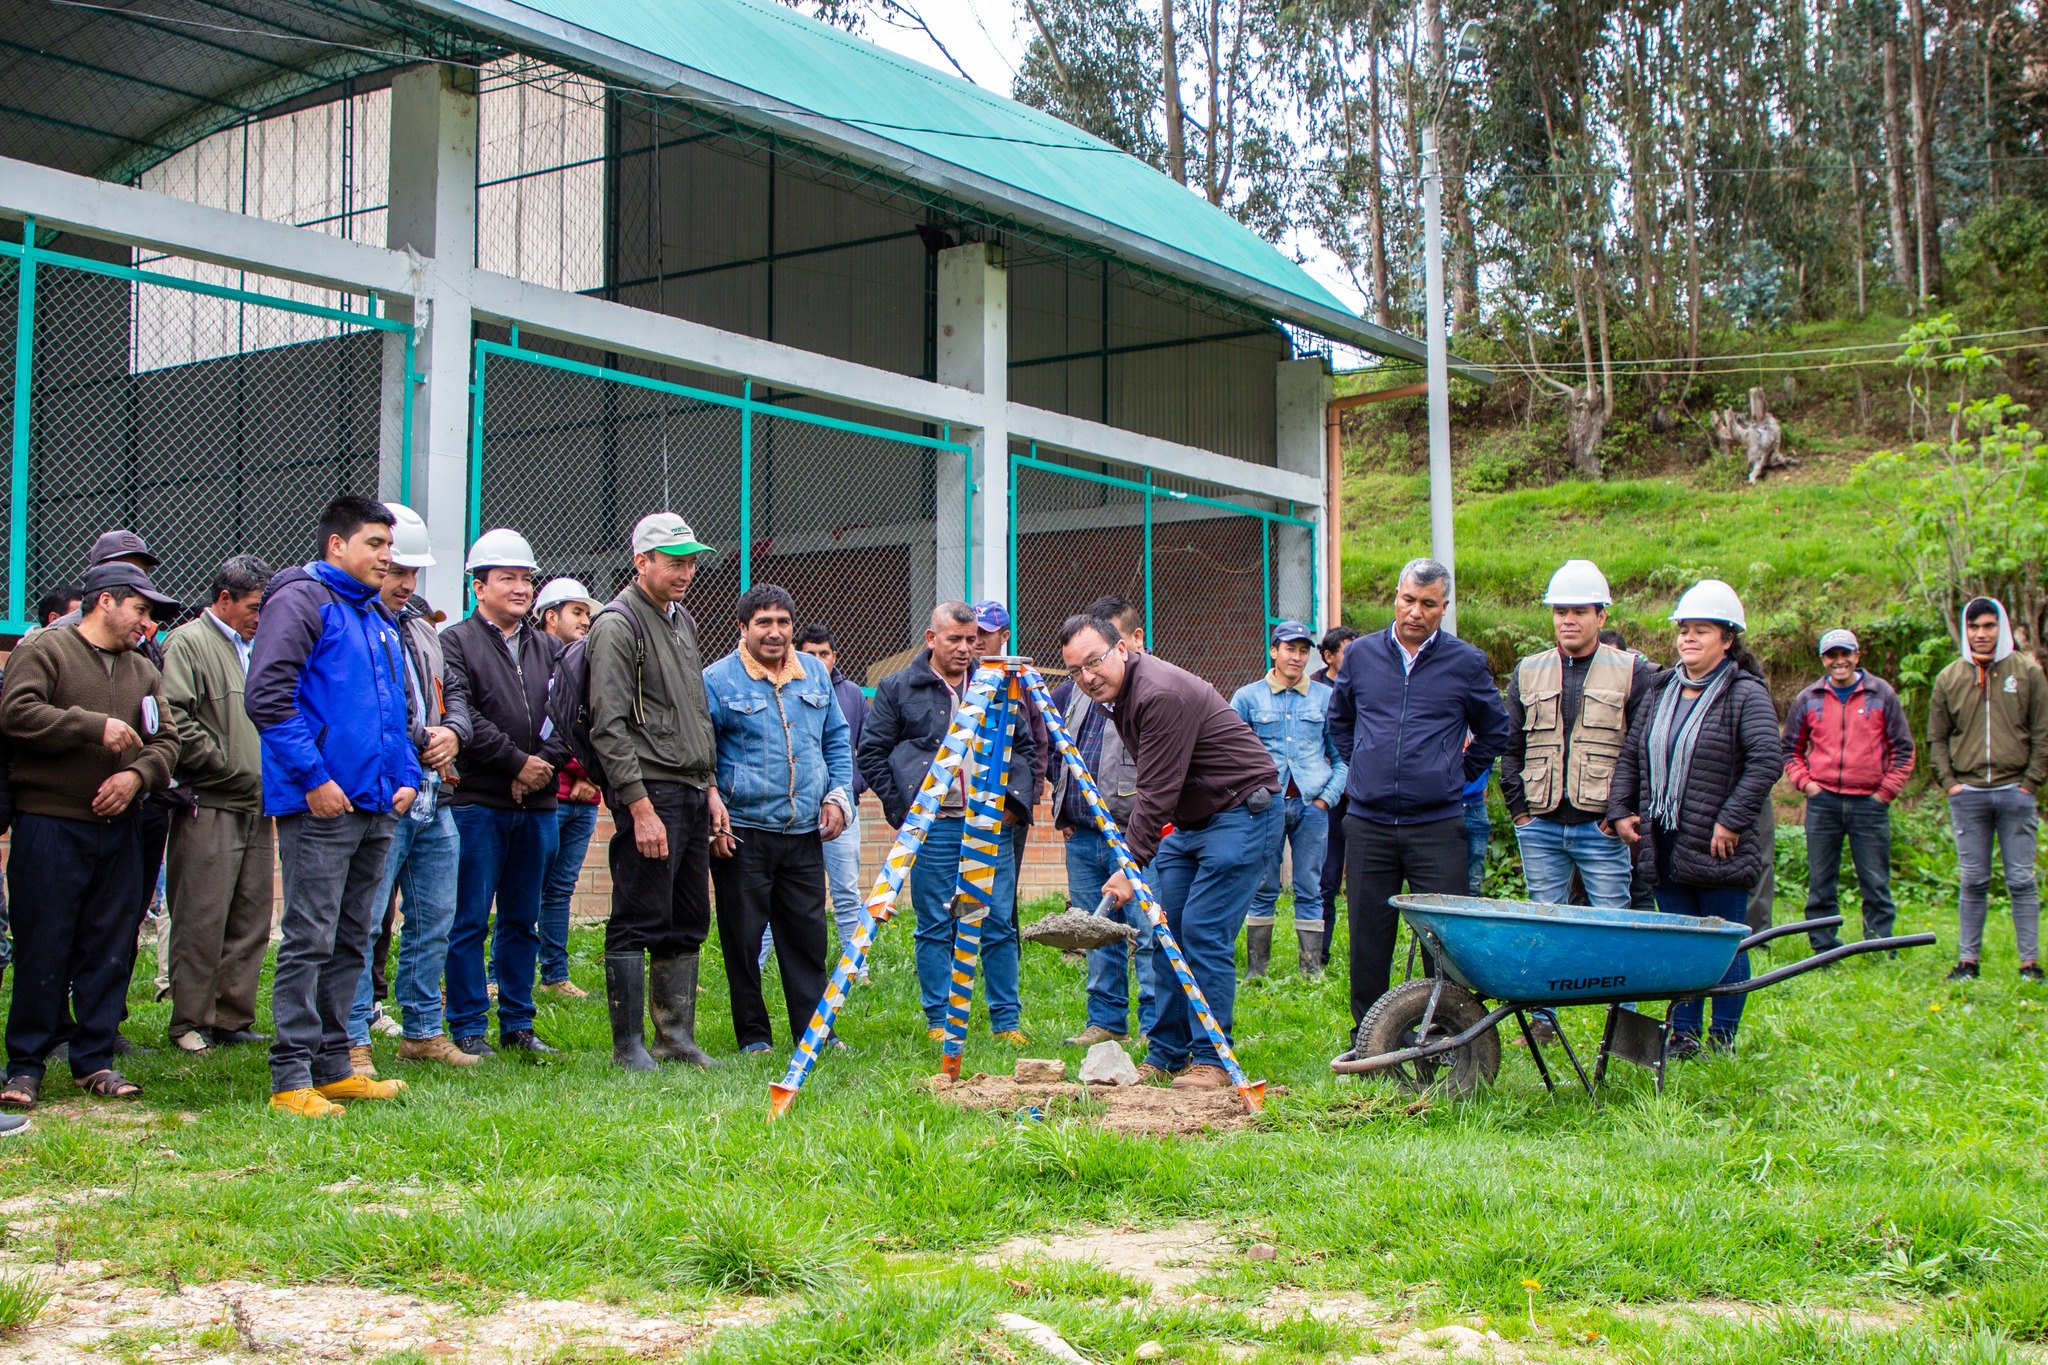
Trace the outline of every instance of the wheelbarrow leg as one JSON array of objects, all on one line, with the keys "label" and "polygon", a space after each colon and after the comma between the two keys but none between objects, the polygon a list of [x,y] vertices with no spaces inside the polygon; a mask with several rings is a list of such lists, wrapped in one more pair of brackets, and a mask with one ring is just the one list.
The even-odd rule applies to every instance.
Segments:
[{"label": "wheelbarrow leg", "polygon": [[1593,1083],[1596,1088],[1604,1084],[1604,1079],[1616,1028],[1617,1016],[1620,1012],[1620,1005],[1609,1005],[1608,1013],[1596,1061]]},{"label": "wheelbarrow leg", "polygon": [[1556,1089],[1552,1077],[1531,1029],[1524,1011],[1518,1008],[1514,1014],[1531,1057],[1547,1090],[1554,1095]]},{"label": "wheelbarrow leg", "polygon": [[1596,1105],[1600,1103],[1593,1084],[1588,1080],[1586,1073],[1569,1041],[1560,1021],[1554,1021],[1554,1026],[1558,1040],[1572,1065],[1582,1087],[1587,1095]]}]

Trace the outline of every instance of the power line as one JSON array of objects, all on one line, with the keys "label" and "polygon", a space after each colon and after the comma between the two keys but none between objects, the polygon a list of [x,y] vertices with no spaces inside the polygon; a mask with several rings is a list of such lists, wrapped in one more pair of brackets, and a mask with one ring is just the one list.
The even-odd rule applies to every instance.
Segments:
[{"label": "power line", "polygon": [[[1751,374],[1802,373],[1826,370],[1878,366],[1895,367],[1895,358],[1870,358],[1778,366],[1742,366],[1732,373]],[[1583,360],[1543,362],[1539,369],[1589,375],[1602,369],[1601,362],[1596,361],[1589,367]],[[1695,369],[1636,369],[1630,371],[1631,375],[1649,377],[1688,377],[1702,372]],[[1682,357],[1667,360],[1609,361],[1616,368],[1626,365],[1669,365],[1686,363]],[[1985,354],[2002,354],[2036,348],[2028,343],[2017,343],[2010,345],[1985,349]],[[1531,374],[1538,368],[1521,361],[1503,361],[1499,368]],[[1702,357],[1701,364],[1710,364],[1721,358]]]}]

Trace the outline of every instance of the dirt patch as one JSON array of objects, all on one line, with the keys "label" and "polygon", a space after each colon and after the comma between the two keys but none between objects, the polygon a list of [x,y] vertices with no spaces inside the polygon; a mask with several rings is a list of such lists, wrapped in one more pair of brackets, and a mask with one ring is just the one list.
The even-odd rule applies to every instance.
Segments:
[{"label": "dirt patch", "polygon": [[61,1267],[6,1263],[0,1274],[33,1276],[55,1295],[26,1334],[9,1342],[9,1359],[24,1365],[82,1365],[106,1360],[110,1353],[145,1356],[151,1362],[228,1362],[256,1355],[280,1365],[327,1360],[356,1360],[412,1349],[435,1359],[486,1365],[528,1365],[565,1351],[618,1352],[651,1359],[674,1357],[701,1346],[718,1330],[765,1321],[785,1305],[760,1299],[680,1317],[647,1316],[605,1304],[514,1297],[495,1313],[468,1317],[451,1305],[349,1286],[311,1285],[276,1288],[235,1281],[183,1286],[175,1292],[106,1279],[100,1263],[79,1261]]},{"label": "dirt patch", "polygon": [[[926,1085],[941,1100],[971,1110],[1025,1113],[1036,1108],[1038,1117],[1077,1117],[1098,1123],[1108,1131],[1130,1135],[1191,1136],[1250,1127],[1255,1122],[1234,1090],[1174,1090],[1160,1085],[1088,1086],[1067,1082],[1017,1082],[1012,1077],[978,1074],[954,1082],[940,1075],[929,1078]],[[1285,1094],[1284,1087],[1268,1087],[1267,1096]]]},{"label": "dirt patch", "polygon": [[1043,1259],[1091,1264],[1152,1287],[1155,1292],[1177,1296],[1221,1258],[1233,1252],[1229,1240],[1211,1223],[1196,1221],[1147,1232],[1127,1227],[1093,1229],[1079,1234],[1014,1238],[976,1257],[977,1264],[993,1267],[1021,1260]]}]

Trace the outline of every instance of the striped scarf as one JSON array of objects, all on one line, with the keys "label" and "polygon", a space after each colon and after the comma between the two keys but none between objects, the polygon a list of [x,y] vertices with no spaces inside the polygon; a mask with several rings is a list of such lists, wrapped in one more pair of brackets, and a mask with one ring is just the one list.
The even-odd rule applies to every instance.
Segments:
[{"label": "striped scarf", "polygon": [[[1650,778],[1647,814],[1658,828],[1677,830],[1682,802],[1696,745],[1705,716],[1713,702],[1730,683],[1736,667],[1733,658],[1726,658],[1702,680],[1688,679],[1680,666],[1674,679],[1659,698],[1648,737]],[[1704,688],[1682,722],[1676,717],[1683,692],[1687,684]]]}]

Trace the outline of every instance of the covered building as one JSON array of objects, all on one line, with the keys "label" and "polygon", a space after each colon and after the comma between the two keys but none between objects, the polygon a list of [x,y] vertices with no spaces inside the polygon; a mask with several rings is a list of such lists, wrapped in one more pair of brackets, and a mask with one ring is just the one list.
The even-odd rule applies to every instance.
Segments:
[{"label": "covered building", "polygon": [[313,512],[335,490],[378,490],[427,516],[438,560],[424,591],[443,608],[460,608],[462,547],[484,526],[508,524],[529,535],[548,574],[573,573],[607,594],[628,570],[627,529],[645,511],[672,506],[720,549],[691,598],[711,645],[734,593],[750,581],[779,581],[836,630],[856,678],[910,646],[938,598],[999,596],[1019,613],[1018,648],[1043,651],[1059,618],[1105,590],[1144,600],[1157,648],[1227,684],[1260,665],[1267,620],[1336,618],[1327,427],[1329,341],[1419,363],[1420,343],[1359,320],[1286,256],[1163,175],[1052,117],[855,40],[767,0],[325,0],[0,0],[0,361],[8,631],[19,631],[42,588],[77,576],[91,535],[112,524],[137,528],[164,557],[169,587],[195,600],[218,559],[246,548],[284,564],[309,556]]}]

